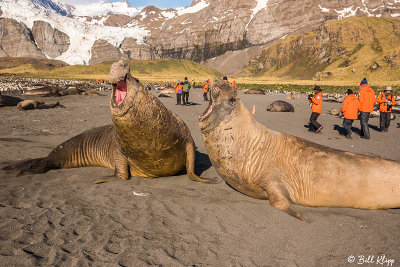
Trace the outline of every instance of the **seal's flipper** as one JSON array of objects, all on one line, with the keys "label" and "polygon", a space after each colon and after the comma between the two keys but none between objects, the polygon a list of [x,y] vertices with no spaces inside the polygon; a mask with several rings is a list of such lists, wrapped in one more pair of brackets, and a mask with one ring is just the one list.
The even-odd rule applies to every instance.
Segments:
[{"label": "seal's flipper", "polygon": [[186,146],[186,164],[187,176],[193,181],[194,181],[213,184],[218,183],[218,180],[214,179],[208,179],[202,178],[198,176],[194,173],[195,159],[195,148],[193,144],[191,143],[187,143]]},{"label": "seal's flipper", "polygon": [[115,176],[105,176],[107,177],[100,178],[94,182],[94,184],[98,184],[107,183],[111,182],[115,180]]},{"label": "seal's flipper", "polygon": [[290,215],[304,222],[306,222],[306,221],[296,210],[292,208],[289,201],[278,184],[276,183],[271,182],[264,186],[265,191],[267,192],[270,205],[286,212]]},{"label": "seal's flipper", "polygon": [[115,166],[115,176],[124,180],[128,180],[130,177],[129,166],[127,161],[123,154],[118,151],[120,150],[116,150],[114,154]]},{"label": "seal's flipper", "polygon": [[32,159],[12,164],[9,165],[4,167],[3,170],[8,171],[18,171],[17,177],[25,174],[26,173],[32,173],[37,174],[44,173],[50,170],[55,169],[59,169],[60,167],[53,163],[46,157],[44,158],[40,158]]}]

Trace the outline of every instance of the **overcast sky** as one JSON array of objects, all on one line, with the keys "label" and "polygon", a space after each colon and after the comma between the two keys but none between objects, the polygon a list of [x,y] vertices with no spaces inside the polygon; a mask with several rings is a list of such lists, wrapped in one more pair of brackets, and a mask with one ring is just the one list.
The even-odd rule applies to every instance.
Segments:
[{"label": "overcast sky", "polygon": [[[134,8],[135,7],[143,7],[151,5],[153,5],[160,8],[170,8],[185,7],[190,5],[192,1],[193,0],[152,0],[154,1],[148,0],[128,0]],[[71,4],[81,4],[92,3],[101,2],[101,0],[59,0],[59,1]],[[108,1],[115,2],[119,2],[122,0],[110,0]]]}]

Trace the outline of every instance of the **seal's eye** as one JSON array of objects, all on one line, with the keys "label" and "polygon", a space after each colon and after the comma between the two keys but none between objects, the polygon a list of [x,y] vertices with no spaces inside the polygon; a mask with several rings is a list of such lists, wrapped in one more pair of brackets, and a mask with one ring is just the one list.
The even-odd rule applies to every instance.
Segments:
[{"label": "seal's eye", "polygon": [[235,98],[231,98],[229,101],[232,106],[234,106],[236,103],[236,99]]}]

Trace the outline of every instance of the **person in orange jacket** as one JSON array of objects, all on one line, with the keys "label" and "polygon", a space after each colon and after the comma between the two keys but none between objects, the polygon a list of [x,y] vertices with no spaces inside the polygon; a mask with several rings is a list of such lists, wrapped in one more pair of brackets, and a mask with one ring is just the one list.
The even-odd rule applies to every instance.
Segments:
[{"label": "person in orange jacket", "polygon": [[231,85],[237,89],[237,84],[235,80],[233,80],[231,84]]},{"label": "person in orange jacket", "polygon": [[380,110],[379,108],[380,114],[380,131],[383,132],[387,132],[390,125],[390,121],[392,108],[393,105],[396,105],[396,101],[394,96],[392,94],[392,87],[386,87],[386,89],[378,96],[377,101],[380,105]]},{"label": "person in orange jacket", "polygon": [[356,97],[351,89],[349,89],[345,92],[346,96],[344,100],[344,102],[340,111],[344,114],[343,124],[342,124],[346,131],[346,138],[351,139],[352,139],[351,134],[351,128],[354,121],[358,118],[358,114],[360,106],[360,103],[357,97]]},{"label": "person in orange jacket", "polygon": [[317,118],[318,118],[322,111],[322,101],[323,95],[322,90],[319,86],[315,86],[313,90],[314,90],[314,94],[313,95],[309,95],[308,99],[311,104],[312,110],[312,112],[310,118],[310,124],[316,134],[320,132],[323,128],[321,124],[317,122]]},{"label": "person in orange jacket", "polygon": [[202,83],[203,87],[203,95],[204,101],[208,101],[208,92],[209,88],[211,85],[211,83],[209,79],[207,80]]},{"label": "person in orange jacket", "polygon": [[175,105],[181,105],[182,96],[183,88],[183,82],[180,82],[178,79],[177,82],[175,86],[177,99],[177,104]]},{"label": "person in orange jacket", "polygon": [[376,102],[375,93],[370,85],[369,86],[365,77],[361,82],[360,85],[359,94],[358,98],[360,103],[360,118],[361,132],[361,136],[359,137],[366,139],[370,139],[369,127],[368,123],[370,114],[373,110],[374,106]]}]

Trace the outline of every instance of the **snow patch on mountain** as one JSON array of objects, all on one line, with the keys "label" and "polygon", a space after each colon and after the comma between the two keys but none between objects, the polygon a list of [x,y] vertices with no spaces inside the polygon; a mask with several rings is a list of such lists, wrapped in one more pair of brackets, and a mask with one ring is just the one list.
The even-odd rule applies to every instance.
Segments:
[{"label": "snow patch on mountain", "polygon": [[108,41],[111,44],[118,47],[127,36],[137,39],[137,43],[143,43],[143,40],[150,32],[140,27],[128,28],[123,28],[104,26],[93,25],[65,16],[61,16],[55,12],[50,12],[42,7],[37,6],[29,0],[0,0],[0,6],[3,13],[2,17],[11,18],[23,23],[31,30],[35,21],[43,21],[48,23],[53,27],[67,34],[70,38],[70,48],[63,54],[56,58],[70,64],[88,64],[91,57],[91,48],[96,40],[101,39]]},{"label": "snow patch on mountain", "polygon": [[257,3],[256,7],[251,10],[253,11],[249,21],[246,26],[245,29],[247,30],[248,27],[251,22],[257,13],[261,10],[267,7],[268,1],[270,0],[257,0]]},{"label": "snow patch on mountain", "polygon": [[184,15],[184,14],[200,12],[199,11],[209,6],[209,3],[207,3],[203,0],[193,6],[191,6],[184,8],[178,8],[177,11],[177,15],[180,16]]},{"label": "snow patch on mountain", "polygon": [[133,17],[137,15],[142,9],[131,7],[128,2],[106,2],[104,1],[99,3],[83,4],[78,4],[74,5],[74,7],[71,11],[72,15],[77,16],[102,16],[112,14],[122,14],[127,15]]}]

